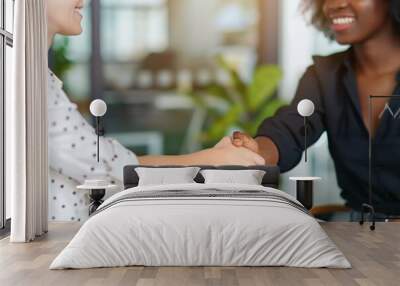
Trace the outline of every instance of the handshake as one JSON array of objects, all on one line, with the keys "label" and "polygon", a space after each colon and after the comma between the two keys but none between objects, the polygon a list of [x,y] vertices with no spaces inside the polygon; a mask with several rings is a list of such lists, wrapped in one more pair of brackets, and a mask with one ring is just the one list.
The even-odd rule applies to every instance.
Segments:
[{"label": "handshake", "polygon": [[138,158],[141,165],[212,165],[216,166],[227,165],[238,165],[242,166],[263,165],[276,165],[278,161],[279,155],[278,148],[269,137],[258,137],[254,139],[251,136],[241,132],[234,132],[232,137],[224,137],[214,147],[198,151],[193,153],[173,156],[142,156]]},{"label": "handshake", "polygon": [[218,143],[214,147],[208,150],[212,153],[210,159],[212,164],[219,165],[241,165],[245,166],[256,165],[265,165],[266,161],[261,151],[260,140],[270,139],[265,138],[261,138],[253,139],[250,135],[237,131],[233,133],[232,137],[225,137]]}]

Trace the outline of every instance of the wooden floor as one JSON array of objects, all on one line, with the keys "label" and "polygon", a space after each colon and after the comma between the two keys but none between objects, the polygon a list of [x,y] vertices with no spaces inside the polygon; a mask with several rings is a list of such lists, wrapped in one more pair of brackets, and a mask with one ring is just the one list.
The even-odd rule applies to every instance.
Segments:
[{"label": "wooden floor", "polygon": [[71,286],[80,285],[138,285],[142,286],[163,285],[169,286],[190,285],[241,285],[245,286],[256,285],[357,285],[400,285],[400,223],[379,223],[375,232],[369,231],[368,226],[360,226],[356,223],[323,223],[323,227],[344,253],[352,264],[353,268],[348,270],[328,269],[308,269],[276,267],[134,267],[80,270],[48,270],[48,266],[55,257],[63,248],[79,228],[79,224],[69,223],[51,223],[49,234],[39,240],[29,244],[10,244],[7,238],[0,241],[0,286],[35,285]]}]

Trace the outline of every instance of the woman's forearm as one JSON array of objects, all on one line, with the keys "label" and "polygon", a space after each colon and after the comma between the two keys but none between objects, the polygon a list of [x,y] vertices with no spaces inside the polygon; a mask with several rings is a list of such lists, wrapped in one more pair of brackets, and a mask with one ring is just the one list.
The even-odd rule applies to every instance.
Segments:
[{"label": "woman's forearm", "polygon": [[167,156],[143,156],[138,158],[140,164],[143,165],[212,165],[216,166],[219,165],[241,165],[245,166],[256,165],[262,165],[265,163],[263,158],[258,154],[243,147],[239,148],[232,145],[229,140],[229,145],[220,145],[217,147],[206,149],[190,154],[185,155]]},{"label": "woman's forearm", "polygon": [[208,165],[213,164],[214,160],[210,156],[211,149],[207,149],[201,151],[190,154],[180,155],[158,155],[142,156],[138,157],[140,165],[150,166],[151,165],[156,165],[160,166],[165,165]]},{"label": "woman's forearm", "polygon": [[270,138],[266,137],[258,137],[254,139],[257,142],[259,150],[258,151],[259,155],[263,157],[267,165],[277,165],[279,161],[279,150],[275,144]]}]

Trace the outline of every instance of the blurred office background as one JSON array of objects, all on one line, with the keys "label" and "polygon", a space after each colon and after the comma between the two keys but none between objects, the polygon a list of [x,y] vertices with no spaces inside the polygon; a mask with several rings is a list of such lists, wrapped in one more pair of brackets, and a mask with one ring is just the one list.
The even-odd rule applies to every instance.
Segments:
[{"label": "blurred office background", "polygon": [[[262,117],[271,116],[282,104],[290,102],[294,95],[300,77],[312,60],[314,54],[324,55],[346,49],[331,42],[307,23],[301,8],[301,0],[91,0],[84,9],[84,32],[81,36],[68,38],[58,37],[50,58],[51,67],[64,82],[64,86],[71,100],[77,103],[81,112],[88,115],[88,105],[93,98],[102,98],[109,104],[109,110],[106,116],[106,135],[115,138],[138,154],[176,154],[194,151],[215,143],[216,139],[236,129],[252,132]],[[324,179],[316,184],[315,204],[342,203],[327,145],[326,134],[310,149],[310,160],[308,164],[301,163],[294,170],[282,176],[281,189],[294,193],[294,183],[289,181],[288,176],[320,176]],[[248,99],[256,93],[258,100]]]}]

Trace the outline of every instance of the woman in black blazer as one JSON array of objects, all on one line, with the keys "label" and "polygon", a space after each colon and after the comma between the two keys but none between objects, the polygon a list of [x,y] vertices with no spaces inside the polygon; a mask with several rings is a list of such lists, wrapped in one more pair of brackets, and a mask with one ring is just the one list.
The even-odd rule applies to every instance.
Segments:
[{"label": "woman in black blazer", "polygon": [[[297,104],[303,99],[311,99],[315,105],[315,113],[309,118],[308,137],[310,144],[316,142],[323,132],[327,132],[330,152],[334,161],[339,185],[342,190],[341,194],[351,208],[360,211],[362,203],[368,202],[368,165],[369,133],[373,136],[373,203],[380,206],[380,210],[389,214],[400,214],[400,120],[394,115],[400,107],[400,100],[383,98],[374,101],[371,127],[368,123],[369,95],[388,96],[400,93],[400,0],[305,0],[306,9],[312,10],[312,23],[329,37],[344,45],[351,45],[347,51],[325,57],[314,57],[314,64],[308,68],[300,81],[296,95],[290,106],[283,108],[272,118],[265,120],[261,125],[254,139],[244,133],[236,132],[233,137],[233,143],[237,146],[244,146],[260,154],[268,164],[278,164],[283,172],[291,169],[299,163],[304,149],[303,120],[297,113]],[[380,112],[385,109],[385,104],[389,104],[394,113],[385,112],[380,117]]]}]

